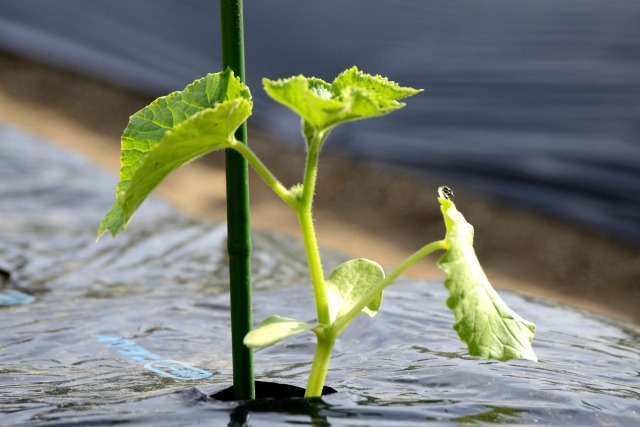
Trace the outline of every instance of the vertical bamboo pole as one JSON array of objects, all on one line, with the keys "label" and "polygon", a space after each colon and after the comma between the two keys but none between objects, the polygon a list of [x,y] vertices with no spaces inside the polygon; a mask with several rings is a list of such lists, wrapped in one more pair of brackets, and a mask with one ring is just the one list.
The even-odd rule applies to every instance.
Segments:
[{"label": "vertical bamboo pole", "polygon": [[[250,231],[248,169],[247,162],[240,154],[232,150],[227,150],[225,154],[226,168],[228,247],[229,259],[232,341],[233,375],[234,396],[236,400],[255,399],[255,392],[252,350],[243,345],[243,338],[252,329],[251,296],[251,253],[252,249]],[[242,0],[220,0],[222,39],[222,59],[223,69],[230,68],[241,81],[245,82],[244,57],[243,11]],[[236,138],[243,143],[247,144],[247,131],[245,122],[237,131]]]}]

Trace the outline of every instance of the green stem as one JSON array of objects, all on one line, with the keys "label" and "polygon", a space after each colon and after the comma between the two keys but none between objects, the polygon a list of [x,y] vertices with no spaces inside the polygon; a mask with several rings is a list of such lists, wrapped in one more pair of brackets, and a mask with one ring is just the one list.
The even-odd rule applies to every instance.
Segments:
[{"label": "green stem", "polygon": [[298,202],[290,193],[286,187],[280,183],[280,182],[248,146],[238,141],[232,143],[231,148],[239,152],[252,166],[258,174],[273,191],[277,195],[287,204],[294,209],[298,209]]},{"label": "green stem", "polygon": [[310,209],[312,208],[315,190],[318,166],[319,154],[319,148],[321,144],[320,138],[316,136],[312,140],[308,142],[308,149],[304,175],[302,199],[303,204]]},{"label": "green stem", "polygon": [[311,141],[308,144],[307,160],[303,184],[303,191],[300,202],[300,207],[296,209],[307,256],[310,273],[310,278],[312,283],[317,312],[318,322],[324,325],[329,325],[330,321],[329,309],[324,280],[324,274],[313,221],[312,208],[316,182],[319,150],[326,135],[320,132],[315,134]]},{"label": "green stem", "polygon": [[318,341],[305,393],[305,398],[316,397],[321,397],[331,357],[331,354],[335,341],[334,339],[328,339],[325,337],[323,332],[317,334]]},{"label": "green stem", "polygon": [[313,289],[317,312],[318,322],[323,325],[329,325],[330,321],[329,309],[324,280],[324,275],[314,227],[312,214],[310,209],[306,209],[298,214],[301,231],[308,261],[308,265],[310,273],[310,277]]},{"label": "green stem", "polygon": [[448,250],[448,243],[445,239],[429,243],[411,255],[397,267],[387,276],[381,280],[362,298],[352,308],[349,312],[337,319],[331,327],[329,333],[334,339],[341,334],[346,327],[356,318],[369,303],[373,300],[388,286],[395,281],[398,277],[419,260],[437,250]]},{"label": "green stem", "polygon": [[[231,313],[233,374],[234,396],[237,400],[255,399],[255,391],[253,361],[253,351],[243,344],[244,337],[252,328],[251,299],[251,246],[249,211],[248,163],[240,153],[226,149],[227,203],[228,248],[229,258]],[[222,60],[223,68],[230,68],[241,81],[245,81],[244,56],[243,9],[242,0],[220,0],[220,17],[222,36]],[[236,139],[245,144],[247,143],[246,122],[236,131]]]}]

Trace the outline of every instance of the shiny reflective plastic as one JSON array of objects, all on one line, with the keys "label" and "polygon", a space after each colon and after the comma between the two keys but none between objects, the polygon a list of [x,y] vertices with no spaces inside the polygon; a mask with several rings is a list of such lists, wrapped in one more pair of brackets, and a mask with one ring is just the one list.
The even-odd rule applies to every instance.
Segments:
[{"label": "shiny reflective plastic", "polygon": [[[541,362],[496,362],[470,358],[452,330],[453,316],[444,305],[447,295],[440,281],[402,280],[387,291],[381,312],[374,319],[360,317],[337,343],[327,383],[339,392],[317,400],[279,399],[261,402],[222,402],[209,396],[231,383],[228,295],[225,257],[225,226],[191,221],[156,200],[137,217],[137,223],[120,240],[104,239],[99,244],[93,244],[96,225],[105,206],[108,206],[114,179],[83,160],[43,144],[22,133],[0,127],[0,266],[11,274],[2,286],[34,297],[35,301],[29,304],[0,307],[0,425],[128,424],[127,425],[174,425],[202,422],[236,425],[420,425],[538,424],[539,425],[636,425],[640,419],[640,332],[638,328],[541,300],[503,292],[504,300],[518,312],[539,325],[534,346]],[[306,276],[300,243],[274,233],[255,233],[255,316],[257,319],[276,312],[309,321],[312,294]],[[302,334],[282,344],[255,352],[257,379],[304,387],[313,349],[313,336]],[[143,364],[95,337],[123,337],[149,353],[174,362],[173,366],[157,365],[149,359]],[[180,362],[214,374],[206,378],[178,380],[144,368],[149,361],[162,372],[185,367]],[[329,270],[343,260],[337,255],[328,256],[325,267]]]}]

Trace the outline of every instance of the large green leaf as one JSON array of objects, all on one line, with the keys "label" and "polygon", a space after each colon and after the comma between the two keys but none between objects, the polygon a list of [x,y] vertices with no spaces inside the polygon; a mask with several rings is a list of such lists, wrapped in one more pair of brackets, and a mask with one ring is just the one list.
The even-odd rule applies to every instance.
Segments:
[{"label": "large green leaf", "polygon": [[183,165],[211,151],[228,147],[234,140],[234,132],[250,116],[252,105],[249,90],[230,70],[209,75],[194,82],[181,91],[159,98],[132,116],[122,138],[122,146],[120,179],[116,192],[116,200],[100,225],[98,236],[109,230],[114,236],[125,228],[132,216],[147,196],[169,173]]},{"label": "large green leaf", "polygon": [[469,353],[473,355],[505,361],[512,359],[538,360],[531,346],[536,325],[523,319],[506,305],[491,285],[480,265],[473,248],[473,228],[456,208],[451,198],[445,196],[439,198],[446,226],[446,238],[449,248],[439,261],[439,267],[448,275],[445,284],[451,295],[446,304],[454,313],[456,320],[454,327],[461,339],[468,345]]},{"label": "large green leaf", "polygon": [[[348,312],[366,296],[373,287],[381,281],[385,277],[383,269],[378,263],[365,259],[355,259],[339,265],[330,275],[325,282],[330,315],[330,320],[332,324],[340,317]],[[362,309],[362,313],[373,317],[377,312],[381,306],[383,295],[382,291]]]},{"label": "large green leaf", "polygon": [[243,341],[246,346],[252,348],[258,348],[270,346],[290,336],[307,331],[312,330],[318,326],[317,324],[311,324],[290,318],[286,318],[276,315],[272,315],[267,318],[246,335]]},{"label": "large green leaf", "polygon": [[384,77],[370,75],[359,71],[355,66],[339,74],[331,84],[317,78],[308,78],[301,75],[285,79],[275,80],[263,79],[263,84],[266,92],[275,100],[286,106],[298,114],[303,120],[306,125],[310,125],[318,131],[326,130],[344,122],[384,115],[402,107],[406,105],[397,100],[416,94],[421,91],[412,88],[402,87]]}]

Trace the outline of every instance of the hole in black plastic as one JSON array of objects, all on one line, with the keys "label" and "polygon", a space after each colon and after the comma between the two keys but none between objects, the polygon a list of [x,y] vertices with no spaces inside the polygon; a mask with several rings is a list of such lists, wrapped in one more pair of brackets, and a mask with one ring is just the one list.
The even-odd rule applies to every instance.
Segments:
[{"label": "hole in black plastic", "polygon": [[[255,381],[255,387],[256,399],[278,399],[299,398],[303,398],[304,396],[305,389],[303,388],[287,384],[259,381]],[[233,385],[220,391],[210,395],[211,398],[222,401],[235,401]],[[322,395],[323,396],[338,392],[336,390],[328,386],[323,386]]]}]

